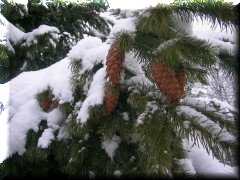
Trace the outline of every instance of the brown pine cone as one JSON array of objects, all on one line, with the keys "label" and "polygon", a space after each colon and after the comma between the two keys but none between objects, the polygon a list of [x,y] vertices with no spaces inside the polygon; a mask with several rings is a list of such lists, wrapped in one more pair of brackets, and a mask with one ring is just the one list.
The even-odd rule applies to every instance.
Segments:
[{"label": "brown pine cone", "polygon": [[182,69],[178,70],[175,74],[175,77],[178,81],[181,93],[181,97],[184,93],[184,88],[186,84],[186,77],[184,69]]},{"label": "brown pine cone", "polygon": [[50,99],[45,99],[41,101],[40,106],[44,112],[48,112],[50,108],[50,106],[52,102]]},{"label": "brown pine cone", "polygon": [[161,62],[153,62],[151,66],[151,72],[156,83],[161,92],[165,95],[172,101],[174,102],[178,102],[180,99],[182,94],[179,85],[178,81],[175,77],[175,74],[172,72],[171,71],[167,65]]},{"label": "brown pine cone", "polygon": [[125,52],[119,48],[116,44],[112,44],[108,52],[108,54],[106,58],[108,60],[106,61],[107,69],[106,67],[107,77],[109,77],[109,84],[110,82],[113,86],[114,85],[118,84],[121,74],[121,73],[123,69],[123,63],[125,56]]},{"label": "brown pine cone", "polygon": [[105,109],[108,116],[111,112],[114,112],[112,111],[116,108],[118,101],[118,95],[119,94],[115,93],[109,89],[107,88],[105,92]]}]

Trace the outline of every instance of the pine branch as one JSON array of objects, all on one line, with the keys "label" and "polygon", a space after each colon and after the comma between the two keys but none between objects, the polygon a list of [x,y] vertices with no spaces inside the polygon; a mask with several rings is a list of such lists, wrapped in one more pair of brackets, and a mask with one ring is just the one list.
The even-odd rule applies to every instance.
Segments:
[{"label": "pine branch", "polygon": [[212,23],[212,28],[214,29],[218,24],[222,30],[224,29],[228,30],[229,28],[231,31],[236,27],[237,23],[237,18],[235,10],[233,5],[232,4],[217,0],[197,0],[195,1],[188,1],[185,3],[181,5],[172,5],[173,12],[177,14],[183,19],[187,20],[188,21],[193,21],[194,19],[199,17],[202,21],[205,20],[210,21],[208,22]]},{"label": "pine branch", "polygon": [[[200,142],[207,151],[210,154],[210,150],[215,153],[216,153],[217,158],[218,156],[223,163],[225,155],[229,156],[230,155],[235,151],[236,142],[232,140],[234,136],[229,133],[224,127],[221,128],[218,124],[219,120],[216,118],[213,119],[217,121],[216,123],[210,118],[214,118],[211,115],[208,117],[204,115],[209,115],[208,113],[202,114],[201,111],[197,111],[198,108],[193,108],[189,106],[181,106],[178,108],[182,109],[181,115],[185,117],[183,118],[178,118],[181,120],[186,119],[184,120],[188,122],[187,127],[185,127],[183,132],[188,138],[190,137],[193,141],[193,142],[198,144]],[[190,114],[186,112],[191,111],[191,114]]]},{"label": "pine branch", "polygon": [[202,68],[194,67],[192,63],[186,62],[185,63],[183,59],[183,66],[185,70],[187,76],[188,82],[193,83],[200,82],[202,84],[206,84],[204,85],[208,84],[207,77],[206,78],[207,72],[208,71]]},{"label": "pine branch", "polygon": [[170,7],[170,6],[158,4],[156,7],[147,9],[146,11],[139,15],[138,21],[137,24],[137,30],[143,32],[148,33],[152,33],[155,35],[157,35],[167,37],[171,37],[175,34],[174,29],[176,29],[174,22],[173,24],[172,14],[172,10]]},{"label": "pine branch", "polygon": [[219,66],[220,64],[220,69],[221,69],[226,73],[229,75],[235,77],[233,76],[237,75],[238,70],[238,66],[237,57],[228,53],[226,50],[220,49],[219,54],[217,55]]},{"label": "pine branch", "polygon": [[159,45],[154,52],[159,60],[162,60],[172,68],[174,69],[178,69],[181,63],[180,58],[190,62],[193,64],[198,65],[205,67],[210,67],[216,60],[215,55],[212,48],[210,44],[208,44],[205,40],[201,40],[194,37],[182,35],[179,36],[179,37],[166,41]]}]

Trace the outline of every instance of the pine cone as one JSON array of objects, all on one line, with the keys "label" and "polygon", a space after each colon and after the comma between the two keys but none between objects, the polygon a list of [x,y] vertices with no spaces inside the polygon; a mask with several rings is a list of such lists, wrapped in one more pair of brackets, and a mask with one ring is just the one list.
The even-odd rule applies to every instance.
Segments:
[{"label": "pine cone", "polygon": [[181,93],[181,97],[184,93],[184,89],[186,82],[186,78],[184,69],[182,69],[178,70],[175,74],[175,77],[178,81]]},{"label": "pine cone", "polygon": [[106,63],[107,67],[106,69],[107,75],[109,78],[109,83],[113,84],[111,85],[116,85],[119,81],[121,73],[123,69],[123,63],[125,56],[125,55],[124,51],[119,48],[116,44],[112,44],[108,52],[108,54],[106,58],[107,59]]},{"label": "pine cone", "polygon": [[151,72],[158,87],[163,94],[167,96],[170,100],[174,102],[178,102],[180,99],[182,94],[181,91],[178,81],[175,77],[175,75],[174,73],[170,71],[169,67],[165,64],[160,62],[154,62],[151,66]]},{"label": "pine cone", "polygon": [[41,101],[40,106],[44,112],[49,112],[50,106],[52,102],[50,99],[45,99]]},{"label": "pine cone", "polygon": [[118,102],[118,94],[115,93],[107,88],[105,92],[105,109],[108,116],[116,107]]}]

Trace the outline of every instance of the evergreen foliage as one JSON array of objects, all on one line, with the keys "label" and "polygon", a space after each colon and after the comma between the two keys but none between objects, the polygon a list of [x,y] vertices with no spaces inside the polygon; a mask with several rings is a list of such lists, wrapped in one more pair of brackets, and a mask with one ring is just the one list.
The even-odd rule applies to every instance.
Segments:
[{"label": "evergreen foliage", "polygon": [[[233,109],[223,108],[219,102],[213,99],[208,101],[192,97],[186,93],[180,102],[173,102],[163,95],[157,87],[151,73],[150,66],[155,62],[165,62],[173,72],[182,68],[186,71],[188,85],[197,81],[206,82],[207,74],[211,67],[220,63],[226,72],[233,73],[235,61],[229,53],[220,51],[219,53],[214,49],[214,45],[207,42],[191,36],[174,24],[173,14],[175,13],[188,20],[192,20],[194,16],[200,16],[203,20],[208,19],[214,26],[218,23],[222,28],[230,29],[236,25],[233,12],[234,6],[224,2],[205,0],[207,1],[192,1],[185,4],[158,5],[143,12],[136,13],[136,30],[133,34],[122,31],[116,35],[114,41],[125,54],[132,53],[137,60],[135,65],[141,65],[142,72],[140,73],[125,65],[118,86],[113,86],[107,79],[104,87],[113,91],[118,95],[117,105],[109,115],[104,108],[104,102],[89,106],[89,116],[86,122],[82,122],[77,116],[87,98],[87,93],[96,74],[107,66],[103,61],[97,63],[91,68],[84,71],[82,60],[72,58],[69,66],[72,72],[71,82],[74,99],[57,107],[64,115],[58,130],[54,131],[54,138],[47,148],[40,148],[37,143],[39,138],[45,129],[51,128],[44,119],[40,122],[38,133],[30,130],[27,135],[26,152],[22,155],[15,154],[0,164],[0,177],[33,176],[51,176],[57,173],[66,177],[97,177],[118,175],[119,171],[123,176],[156,176],[166,177],[191,176],[179,162],[186,159],[187,150],[182,143],[185,139],[193,141],[195,145],[200,144],[211,154],[225,164],[236,165],[234,159],[237,155],[237,131],[236,126],[239,120],[239,112]],[[50,86],[46,91],[41,92],[35,97],[38,101],[52,95]],[[137,77],[143,72],[143,82],[129,82],[130,78]],[[112,154],[106,150],[109,144],[116,146]]]},{"label": "evergreen foliage", "polygon": [[0,82],[3,83],[15,77],[20,73],[24,71],[38,70],[47,67],[64,58],[72,46],[86,35],[93,36],[98,36],[104,39],[109,32],[109,23],[107,20],[100,16],[100,13],[106,11],[107,7],[107,4],[101,3],[78,3],[61,1],[55,0],[47,2],[47,4],[38,3],[33,1],[26,5],[8,2],[7,0],[3,0],[3,4],[1,6],[1,14],[10,22],[15,26],[24,32],[32,32],[42,24],[55,27],[59,30],[57,39],[53,38],[54,44],[47,40],[51,37],[49,33],[41,34],[38,36],[34,36],[34,41],[31,46],[24,46],[24,42],[28,39],[23,37],[20,41],[14,42],[11,40],[3,39],[3,44],[11,44],[14,50],[5,47],[1,44],[0,51],[0,61],[1,77]]}]

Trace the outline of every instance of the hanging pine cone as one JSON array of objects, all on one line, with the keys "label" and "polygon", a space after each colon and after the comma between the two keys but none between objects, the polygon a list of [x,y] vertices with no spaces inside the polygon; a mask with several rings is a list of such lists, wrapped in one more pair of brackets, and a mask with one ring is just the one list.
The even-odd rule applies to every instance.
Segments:
[{"label": "hanging pine cone", "polygon": [[50,106],[52,102],[50,99],[47,98],[45,99],[40,102],[40,106],[44,112],[49,112]]},{"label": "hanging pine cone", "polygon": [[43,100],[39,103],[40,105],[40,106],[44,112],[50,112],[51,111],[59,105],[59,104],[58,100],[52,100],[48,98],[47,98]]},{"label": "hanging pine cone", "polygon": [[175,77],[178,81],[181,93],[181,97],[184,93],[184,89],[186,82],[186,78],[184,69],[182,69],[178,70],[175,74]]},{"label": "hanging pine cone", "polygon": [[154,62],[151,66],[151,72],[158,87],[162,93],[168,97],[171,101],[178,102],[180,99],[182,94],[181,91],[178,81],[175,77],[175,75],[174,73],[170,71],[169,67],[165,64],[161,62]]},{"label": "hanging pine cone", "polygon": [[109,115],[115,108],[117,106],[119,93],[118,93],[107,87],[105,91],[105,106],[106,114]]},{"label": "hanging pine cone", "polygon": [[106,72],[107,76],[109,79],[108,81],[110,86],[106,86],[105,95],[105,109],[108,116],[113,110],[114,110],[117,105],[118,101],[119,92],[113,89],[118,89],[119,85],[119,82],[122,70],[123,70],[123,64],[125,56],[125,52],[119,48],[116,44],[112,44],[108,52],[108,54],[106,58],[106,66],[107,64]]},{"label": "hanging pine cone", "polygon": [[108,60],[106,61],[107,69],[106,67],[107,77],[109,77],[109,84],[110,82],[113,86],[114,85],[118,84],[121,74],[123,67],[123,63],[125,56],[125,55],[124,51],[119,48],[116,44],[112,44],[108,52],[108,54],[106,58]]}]

